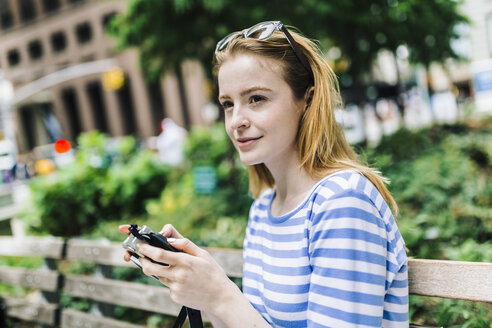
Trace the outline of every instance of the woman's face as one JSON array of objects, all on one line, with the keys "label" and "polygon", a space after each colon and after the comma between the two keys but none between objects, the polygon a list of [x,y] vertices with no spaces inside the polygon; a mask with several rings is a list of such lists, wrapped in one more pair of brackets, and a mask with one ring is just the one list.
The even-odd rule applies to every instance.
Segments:
[{"label": "woman's face", "polygon": [[276,60],[249,54],[239,54],[224,62],[218,71],[219,99],[225,113],[225,122],[227,132],[239,153],[241,161],[248,165],[264,163],[271,169],[273,165],[281,165],[289,160],[297,160],[296,137],[298,129],[298,123],[305,107],[305,101],[295,99],[289,85],[285,82],[281,73],[281,69]]}]

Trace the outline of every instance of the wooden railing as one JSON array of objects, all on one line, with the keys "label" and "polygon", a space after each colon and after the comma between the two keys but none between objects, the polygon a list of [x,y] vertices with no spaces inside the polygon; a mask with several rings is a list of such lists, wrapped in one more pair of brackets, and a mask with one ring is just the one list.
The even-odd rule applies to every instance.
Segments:
[{"label": "wooden railing", "polygon": [[[111,268],[117,267],[135,266],[122,260],[124,251],[119,243],[73,239],[66,240],[54,237],[28,237],[24,238],[0,237],[0,256],[43,257],[44,267],[36,270],[12,267],[0,267],[0,283],[27,287],[39,290],[41,297],[37,300],[5,298],[5,302],[8,316],[26,321],[31,321],[54,327],[115,328],[143,328],[143,327],[111,318],[112,306],[117,305],[168,315],[177,315],[181,306],[170,300],[169,291],[165,286],[154,286],[131,282],[115,280],[111,278]],[[409,290],[411,294],[487,302],[492,302],[492,263],[482,263],[409,259]],[[207,248],[230,277],[242,277],[242,252],[239,250]],[[62,274],[58,267],[60,262],[81,261],[97,264],[96,274],[90,276]],[[92,310],[88,313],[68,308],[60,308],[59,299],[61,294],[93,300]]]}]

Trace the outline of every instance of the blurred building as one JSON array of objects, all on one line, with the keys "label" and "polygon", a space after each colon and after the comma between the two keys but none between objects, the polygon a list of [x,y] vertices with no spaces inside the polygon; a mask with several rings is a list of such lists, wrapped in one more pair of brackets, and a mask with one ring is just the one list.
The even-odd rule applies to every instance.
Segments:
[{"label": "blurred building", "polygon": [[[113,49],[114,41],[105,34],[105,28],[112,17],[125,10],[126,1],[66,0],[0,0],[0,66],[6,79],[12,82],[15,92],[27,95],[12,107],[15,115],[17,144],[20,152],[27,152],[37,146],[53,142],[60,138],[74,141],[79,133],[95,129],[116,136],[132,134],[140,138],[146,138],[157,135],[160,121],[165,117],[171,118],[178,124],[185,127],[204,124],[201,111],[207,100],[205,95],[203,70],[199,64],[194,62],[185,62],[179,72],[167,74],[157,84],[148,84],[138,67],[138,52],[132,49],[118,54]],[[123,69],[124,83],[120,89],[112,90],[104,87],[102,81],[103,70],[97,68],[108,64],[110,57],[115,61],[109,62]]]},{"label": "blurred building", "polygon": [[455,31],[460,35],[459,39],[453,42],[452,46],[456,53],[463,57],[465,61],[459,62],[451,60],[442,64],[433,64],[430,69],[432,86],[434,90],[438,92],[455,88],[458,98],[471,97],[474,99],[477,111],[489,112],[492,111],[492,2],[488,0],[466,0],[462,2],[460,9],[470,20],[470,24],[457,26]]},{"label": "blurred building", "polygon": [[473,94],[477,111],[482,112],[492,113],[492,2],[488,0],[465,0],[462,6],[463,13],[469,17],[471,23],[465,32],[464,44],[462,47],[469,50],[463,54],[470,60],[468,68],[469,79],[473,87]]},{"label": "blurred building", "polygon": [[[473,98],[476,112],[492,113],[492,0],[464,0],[460,6],[461,12],[469,18],[471,24],[463,24],[455,26],[455,31],[459,37],[451,45],[455,52],[465,60],[459,61],[449,59],[443,62],[431,64],[427,73],[422,66],[409,65],[407,58],[409,53],[404,46],[397,49],[397,59],[393,58],[393,54],[382,51],[377,58],[373,77],[375,81],[383,82],[390,86],[396,86],[398,77],[405,83],[411,82],[423,86],[429,84],[431,95],[436,94],[439,98],[443,94],[451,92],[460,107],[463,106]],[[390,89],[393,93],[398,92]]]}]

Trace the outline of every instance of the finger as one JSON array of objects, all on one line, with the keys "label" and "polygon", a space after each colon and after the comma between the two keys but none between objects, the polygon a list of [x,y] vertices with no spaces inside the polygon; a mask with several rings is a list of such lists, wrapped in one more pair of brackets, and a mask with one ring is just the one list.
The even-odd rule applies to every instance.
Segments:
[{"label": "finger", "polygon": [[130,225],[120,225],[118,228],[119,232],[123,233],[124,234],[128,235],[130,234],[129,227],[130,229]]},{"label": "finger", "polygon": [[158,262],[172,265],[176,265],[177,264],[179,259],[175,256],[177,253],[161,249],[161,248],[151,246],[147,244],[140,244],[138,251],[141,255],[142,254],[151,259]]},{"label": "finger", "polygon": [[166,280],[169,282],[168,283],[172,280],[173,274],[171,267],[167,266],[162,266],[162,265],[151,262],[149,259],[145,258],[141,258],[140,261],[142,268],[143,273],[149,276],[156,276],[160,278],[165,278],[162,280]]},{"label": "finger", "polygon": [[168,242],[174,247],[185,252],[186,253],[194,256],[198,256],[203,255],[204,250],[199,247],[188,239],[186,238],[182,238],[180,239],[168,239]]},{"label": "finger", "polygon": [[126,262],[129,262],[130,260],[131,254],[127,251],[126,250],[123,257]]},{"label": "finger", "polygon": [[165,224],[159,233],[168,238],[183,238],[183,236],[175,229],[173,225],[169,224]]}]

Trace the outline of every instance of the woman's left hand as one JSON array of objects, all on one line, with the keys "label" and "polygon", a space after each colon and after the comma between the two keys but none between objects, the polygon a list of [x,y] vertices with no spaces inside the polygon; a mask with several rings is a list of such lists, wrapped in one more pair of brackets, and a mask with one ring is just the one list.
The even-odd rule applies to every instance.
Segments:
[{"label": "woman's left hand", "polygon": [[[149,259],[143,258],[140,259],[143,271],[146,275],[159,277],[159,280],[170,289],[170,296],[173,301],[188,307],[212,313],[215,313],[226,300],[229,288],[226,286],[236,287],[234,283],[229,279],[223,270],[207,251],[197,246],[187,238],[168,238],[168,242],[174,247],[185,252],[183,253],[168,251],[142,243],[138,249],[138,252],[155,261],[169,264],[169,266],[165,266],[151,262]],[[122,225],[120,229],[121,233],[125,230]],[[176,235],[181,236],[176,232]]]}]

